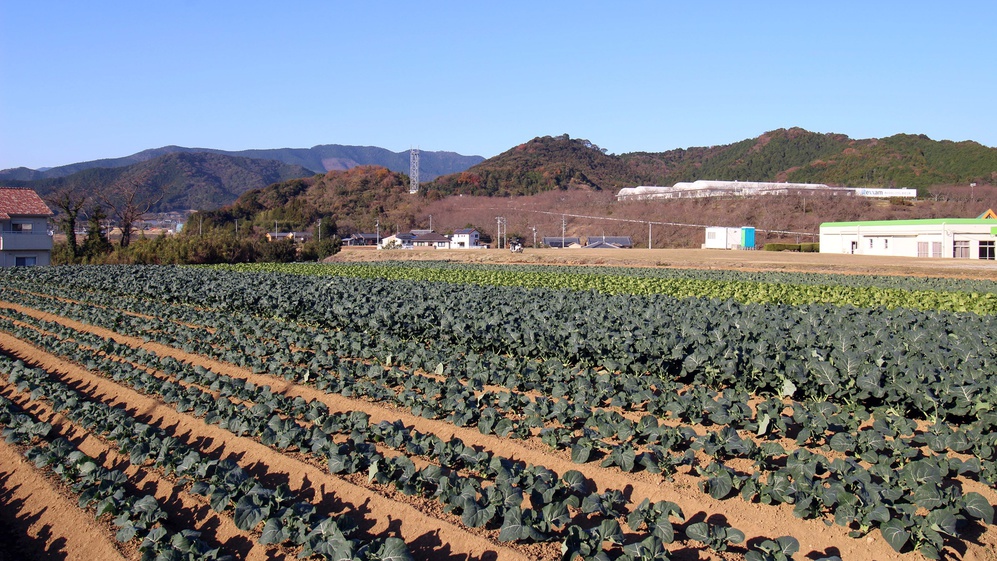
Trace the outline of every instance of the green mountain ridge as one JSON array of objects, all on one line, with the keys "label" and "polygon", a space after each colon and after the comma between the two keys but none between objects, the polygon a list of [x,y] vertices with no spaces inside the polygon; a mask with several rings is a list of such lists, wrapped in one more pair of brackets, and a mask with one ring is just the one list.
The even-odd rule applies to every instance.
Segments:
[{"label": "green mountain ridge", "polygon": [[931,187],[948,185],[989,184],[997,182],[997,150],[974,142],[935,141],[923,135],[898,134],[884,139],[855,140],[841,134],[811,132],[798,128],[776,130],[729,145],[672,150],[660,153],[637,152],[611,156],[585,139],[570,139],[567,135],[539,137],[459,173],[441,177],[424,187],[440,196],[455,194],[512,196],[527,195],[550,190],[579,188],[601,190],[640,185],[667,185],[701,179],[754,181],[813,182],[839,186],[868,187],[912,187],[924,192]]},{"label": "green mountain ridge", "polygon": [[[727,145],[672,150],[658,153],[640,152],[614,155],[585,139],[572,139],[568,135],[537,137],[487,160],[448,152],[421,152],[420,175],[425,181],[435,169],[448,172],[424,183],[418,198],[430,202],[452,195],[515,196],[534,195],[559,189],[611,193],[623,187],[642,185],[668,185],[696,179],[810,182],[859,187],[915,187],[923,195],[947,186],[990,185],[997,183],[997,150],[972,142],[935,141],[923,135],[900,134],[881,139],[854,140],[843,134],[816,133],[797,128],[772,130],[758,137]],[[20,169],[0,172],[3,185],[31,187],[44,196],[59,189],[74,188],[91,195],[116,188],[137,189],[145,200],[162,199],[152,211],[219,209],[235,202],[243,193],[300,178],[317,178],[340,171],[375,165],[397,175],[392,183],[407,183],[409,152],[394,153],[377,147],[327,145],[304,149],[250,150],[237,157],[224,151],[169,147],[147,150],[125,158],[101,160],[39,171]],[[367,201],[392,213],[391,204],[378,195],[368,201],[354,193],[345,199],[357,204],[352,213],[368,213]],[[347,208],[332,202],[341,221],[346,219]],[[42,179],[23,179],[49,173]]]}]

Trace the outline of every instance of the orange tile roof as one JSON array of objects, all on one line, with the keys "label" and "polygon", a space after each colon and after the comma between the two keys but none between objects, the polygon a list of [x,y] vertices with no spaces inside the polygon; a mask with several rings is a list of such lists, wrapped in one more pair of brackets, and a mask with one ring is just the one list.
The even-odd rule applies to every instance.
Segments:
[{"label": "orange tile roof", "polygon": [[34,190],[22,188],[0,188],[0,219],[9,219],[13,215],[50,216],[54,214]]}]

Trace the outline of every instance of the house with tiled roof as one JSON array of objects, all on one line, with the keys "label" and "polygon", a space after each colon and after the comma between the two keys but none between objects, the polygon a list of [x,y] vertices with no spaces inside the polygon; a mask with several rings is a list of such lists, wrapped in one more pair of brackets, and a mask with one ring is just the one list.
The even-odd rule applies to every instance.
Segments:
[{"label": "house with tiled roof", "polygon": [[[449,249],[451,240],[444,235],[434,232],[430,232],[417,235],[412,240],[412,245],[416,248],[422,247],[426,248]],[[416,231],[411,232],[415,233]]]},{"label": "house with tiled roof", "polygon": [[543,245],[550,248],[581,248],[582,245],[579,237],[543,237],[542,240]]},{"label": "house with tiled roof", "polygon": [[0,188],[0,267],[47,265],[51,264],[51,253],[53,245],[52,236],[49,230],[48,219],[54,214],[34,190],[19,188]]},{"label": "house with tiled roof", "polygon": [[629,236],[609,236],[601,235],[599,236],[587,236],[587,242],[586,249],[591,248],[633,248],[633,239]]},{"label": "house with tiled roof", "polygon": [[344,245],[351,246],[376,246],[380,244],[381,238],[379,233],[355,233],[350,236],[343,239]]},{"label": "house with tiled roof", "polygon": [[380,243],[378,246],[379,249],[413,249],[413,241],[416,237],[416,235],[410,232],[401,232],[382,238]]}]

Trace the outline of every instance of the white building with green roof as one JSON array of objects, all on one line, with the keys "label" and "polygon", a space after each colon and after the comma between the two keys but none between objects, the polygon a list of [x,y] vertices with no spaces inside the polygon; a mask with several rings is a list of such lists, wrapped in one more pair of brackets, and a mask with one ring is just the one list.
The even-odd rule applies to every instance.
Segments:
[{"label": "white building with green roof", "polygon": [[934,219],[844,222],[823,223],[820,227],[820,253],[830,253],[914,257],[929,257],[994,260],[997,237],[997,220],[989,218],[944,218]]}]

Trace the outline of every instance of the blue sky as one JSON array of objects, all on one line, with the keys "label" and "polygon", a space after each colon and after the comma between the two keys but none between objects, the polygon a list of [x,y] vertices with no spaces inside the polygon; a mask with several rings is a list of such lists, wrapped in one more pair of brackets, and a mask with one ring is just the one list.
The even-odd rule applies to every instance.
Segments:
[{"label": "blue sky", "polygon": [[129,154],[170,144],[231,150],[311,146],[319,144],[373,145],[399,152],[414,147],[491,157],[537,136],[566,134],[591,141],[615,154],[733,143],[778,128],[795,126],[863,139],[912,132],[940,140],[972,140],[997,147],[997,2],[848,1],[838,2],[659,2],[517,1],[490,2],[208,1],[176,0],[172,2],[0,0],[0,168],[53,166]]}]

